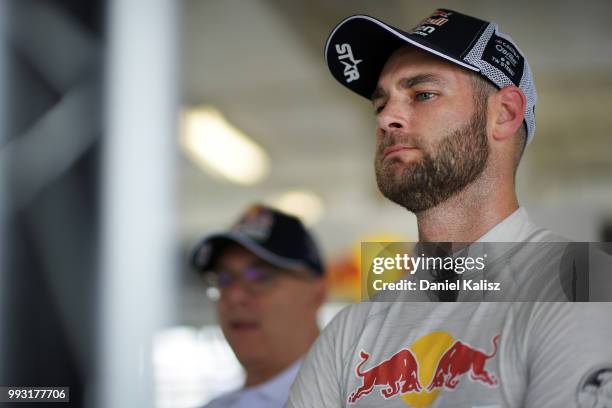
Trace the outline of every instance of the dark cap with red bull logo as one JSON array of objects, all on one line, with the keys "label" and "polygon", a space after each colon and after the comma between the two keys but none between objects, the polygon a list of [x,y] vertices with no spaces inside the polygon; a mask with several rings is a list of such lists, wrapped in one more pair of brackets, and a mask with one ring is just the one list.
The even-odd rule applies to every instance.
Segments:
[{"label": "dark cap with red bull logo", "polygon": [[233,243],[243,246],[265,261],[280,268],[289,269],[307,269],[318,275],[323,275],[324,271],[323,264],[319,251],[313,238],[298,218],[267,206],[257,204],[251,206],[228,231],[212,234],[202,239],[194,249],[191,258],[191,265],[197,270],[203,272],[211,270],[217,258],[228,243]]},{"label": "dark cap with red bull logo", "polygon": [[514,85],[522,90],[526,98],[525,116],[524,120],[527,131],[527,143],[531,142],[535,131],[535,108],[537,96],[531,70],[525,56],[509,36],[500,32],[496,23],[489,22],[448,9],[438,9],[411,29],[405,31],[366,15],[357,15],[349,17],[339,23],[328,37],[325,48],[325,56],[327,64],[334,78],[349,89],[366,98],[370,99],[376,87],[378,79],[387,60],[396,49],[404,45],[411,45],[471,71],[478,72],[498,88]]}]

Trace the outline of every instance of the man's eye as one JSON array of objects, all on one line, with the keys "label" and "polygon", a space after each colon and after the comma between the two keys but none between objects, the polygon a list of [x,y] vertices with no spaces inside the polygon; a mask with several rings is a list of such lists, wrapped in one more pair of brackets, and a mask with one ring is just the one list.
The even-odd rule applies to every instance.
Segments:
[{"label": "man's eye", "polygon": [[224,288],[230,286],[233,280],[233,278],[229,273],[225,272],[218,272],[216,275],[212,276],[214,278],[210,281],[212,282],[216,282],[216,283],[219,287]]},{"label": "man's eye", "polygon": [[416,94],[416,100],[420,101],[424,101],[432,99],[434,96],[435,98],[435,94],[431,92],[420,92]]},{"label": "man's eye", "polygon": [[245,276],[249,281],[253,282],[262,283],[266,283],[274,280],[275,276],[274,272],[271,271],[264,268],[251,267],[246,271]]},{"label": "man's eye", "polygon": [[385,107],[385,105],[381,105],[377,107],[375,107],[375,112],[376,114],[380,114],[383,110]]}]

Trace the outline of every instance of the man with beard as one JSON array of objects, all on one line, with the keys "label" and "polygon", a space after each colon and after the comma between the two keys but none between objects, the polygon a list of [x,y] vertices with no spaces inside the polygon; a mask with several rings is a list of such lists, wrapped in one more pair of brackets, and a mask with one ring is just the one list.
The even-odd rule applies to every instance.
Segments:
[{"label": "man with beard", "polygon": [[[539,242],[557,239],[549,232],[534,226],[518,203],[513,181],[524,148],[534,137],[536,96],[529,65],[519,48],[492,23],[449,10],[438,10],[409,31],[404,31],[368,16],[353,16],[344,20],[331,32],[326,45],[326,62],[337,81],[372,101],[377,117],[375,169],[379,188],[385,196],[417,215],[420,245],[435,242],[469,243],[452,246],[450,250],[472,250],[476,243],[499,242]],[[581,378],[597,367],[612,365],[610,306],[603,304],[476,302],[462,303],[402,302],[369,302],[345,308],[326,328],[308,354],[293,385],[286,407],[484,407],[574,407]],[[509,251],[489,252],[504,277],[520,287],[534,288],[526,300],[568,300],[567,291],[562,279],[552,279],[539,269],[550,257],[535,260],[518,256],[523,247]],[[455,291],[442,291],[435,300],[467,300]],[[510,292],[510,301],[519,298],[516,286]]]}]

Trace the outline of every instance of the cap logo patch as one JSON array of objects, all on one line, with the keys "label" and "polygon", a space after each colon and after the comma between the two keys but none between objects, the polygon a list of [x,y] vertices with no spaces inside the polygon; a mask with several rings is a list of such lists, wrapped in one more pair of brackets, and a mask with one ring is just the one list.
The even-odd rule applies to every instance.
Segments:
[{"label": "cap logo patch", "polygon": [[450,16],[454,13],[441,10],[437,10],[428,18],[422,21],[413,29],[411,33],[417,35],[426,36],[434,32],[436,28],[442,26],[448,22]]},{"label": "cap logo patch", "polygon": [[258,241],[265,241],[270,235],[272,226],[274,221],[273,216],[268,210],[260,206],[253,206],[247,210],[247,211],[237,223],[232,227],[232,231],[242,233]]},{"label": "cap logo patch", "polygon": [[354,58],[350,44],[346,43],[341,44],[336,44],[335,47],[336,51],[338,54],[338,60],[344,65],[344,69],[343,73],[345,77],[346,82],[349,83],[360,78],[360,75],[357,66],[363,60],[357,60]]},{"label": "cap logo patch", "polygon": [[498,69],[503,73],[517,86],[519,86],[523,72],[524,59],[518,50],[511,42],[504,38],[495,34],[493,34],[486,47],[483,53],[482,59]]}]

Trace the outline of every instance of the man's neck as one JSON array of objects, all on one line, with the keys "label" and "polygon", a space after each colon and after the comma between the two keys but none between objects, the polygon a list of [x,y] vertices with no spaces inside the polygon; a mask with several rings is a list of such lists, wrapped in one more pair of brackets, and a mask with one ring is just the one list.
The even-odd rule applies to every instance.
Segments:
[{"label": "man's neck", "polygon": [[244,387],[248,388],[260,385],[270,380],[281,373],[292,365],[297,360],[290,362],[277,366],[272,366],[268,365],[259,367],[249,367],[247,370],[247,375]]},{"label": "man's neck", "polygon": [[[286,352],[282,358],[270,359],[258,363],[254,362],[247,364],[243,364],[246,372],[246,380],[244,386],[246,388],[253,387],[264,383],[272,379],[286,370],[308,352],[309,349],[319,335],[319,328],[314,322],[309,331],[309,335],[298,341],[292,342],[292,347],[288,346],[282,351]],[[277,360],[275,364],[270,360]]]},{"label": "man's neck", "polygon": [[513,184],[505,188],[501,185],[486,188],[482,186],[491,186],[496,184],[479,179],[457,194],[435,207],[416,214],[418,223],[419,237],[420,242],[474,242],[515,211],[519,207]]}]

